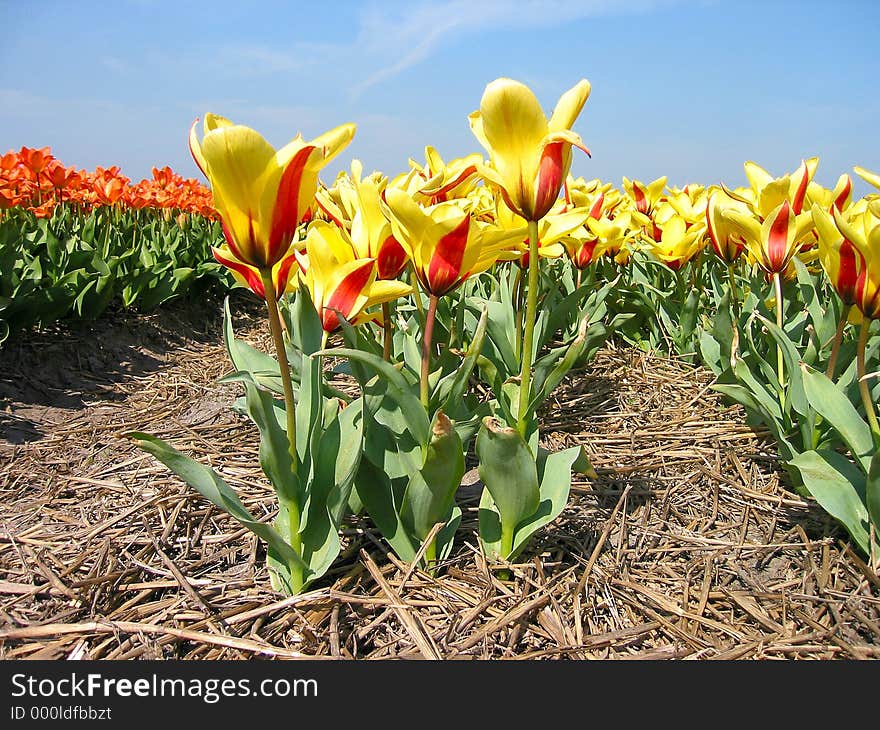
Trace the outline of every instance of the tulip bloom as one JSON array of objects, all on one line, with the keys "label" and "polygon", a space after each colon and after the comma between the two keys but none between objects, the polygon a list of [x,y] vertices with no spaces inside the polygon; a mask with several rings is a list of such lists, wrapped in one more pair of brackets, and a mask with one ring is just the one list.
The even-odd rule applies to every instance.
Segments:
[{"label": "tulip bloom", "polygon": [[200,143],[196,131],[197,119],[190,131],[190,148],[196,163],[211,183],[215,206],[220,215],[229,251],[236,261],[266,273],[290,253],[290,246],[298,225],[310,209],[316,193],[319,171],[348,144],[354,135],[355,127],[351,124],[342,125],[306,143],[300,135],[277,152],[257,131],[212,114],[207,114],[204,123],[204,137]]},{"label": "tulip bloom", "polygon": [[645,235],[644,238],[652,254],[671,269],[677,271],[703,249],[704,241],[703,235],[706,230],[700,225],[693,225],[689,228],[685,219],[677,213],[673,213],[660,224],[655,224],[656,237]]},{"label": "tulip bloom", "polygon": [[713,193],[709,197],[705,213],[708,234],[714,251],[719,258],[729,265],[735,262],[742,253],[745,247],[745,241],[743,236],[735,225],[723,217],[722,211],[727,208],[740,210],[745,213],[744,206],[736,201],[719,193]]},{"label": "tulip bloom", "polygon": [[785,201],[789,203],[794,215],[801,215],[805,204],[807,191],[818,165],[818,158],[814,157],[803,161],[795,172],[776,179],[763,168],[751,161],[744,162],[744,169],[751,186],[744,194],[725,189],[730,196],[747,204],[760,219],[765,219]]},{"label": "tulip bloom", "polygon": [[363,310],[373,305],[384,303],[408,294],[412,291],[411,287],[398,281],[378,281],[376,263],[373,258],[357,258],[355,250],[347,234],[335,225],[322,221],[315,221],[310,226],[305,243],[305,253],[295,251],[302,273],[302,281],[309,290],[314,305],[320,316],[324,333],[331,333],[340,327],[340,317],[354,324],[358,324],[370,318]]},{"label": "tulip bloom", "polygon": [[[867,319],[880,319],[880,203],[871,204],[862,202],[845,213],[833,209],[832,214],[835,227],[845,242],[851,245],[855,255],[855,267],[856,277],[853,287],[854,303]],[[820,235],[820,243],[823,232],[831,239],[833,245],[834,237],[828,228],[826,218],[821,210],[817,217],[817,228],[821,221]],[[852,275],[844,264],[843,281]],[[842,278],[839,272],[837,278]]]},{"label": "tulip bloom", "polygon": [[474,221],[472,213],[453,200],[423,208],[416,203],[407,192],[389,187],[385,192],[386,209],[395,237],[403,247],[412,262],[416,276],[428,295],[440,297],[453,290],[469,277],[490,268],[505,252],[522,246],[523,229],[502,230]]},{"label": "tulip bloom", "polygon": [[381,202],[382,192],[374,180],[364,179],[355,184],[356,192],[357,208],[351,223],[351,239],[356,252],[359,257],[376,259],[377,277],[381,280],[389,280],[397,278],[408,262],[407,253],[394,236],[391,225],[382,211]]},{"label": "tulip bloom", "polygon": [[660,202],[663,197],[663,193],[667,180],[667,176],[663,176],[651,182],[652,183],[645,184],[637,180],[630,181],[627,177],[623,177],[623,186],[628,195],[634,202],[637,211],[645,215],[651,215],[656,205]]},{"label": "tulip bloom", "polygon": [[423,168],[411,159],[414,175],[408,179],[405,189],[414,193],[414,197],[418,202],[429,205],[465,197],[475,188],[478,181],[478,168],[484,161],[481,155],[475,153],[462,158],[458,158],[445,162],[434,147],[428,146],[425,149],[426,164]]},{"label": "tulip bloom", "polygon": [[[225,244],[219,247],[212,247],[212,252],[216,260],[228,268],[236,281],[247,287],[263,300],[267,297],[260,270],[237,259],[228,245]],[[276,299],[280,299],[283,294],[296,288],[298,264],[295,255],[295,247],[291,246],[288,252],[277,262],[271,267],[271,275]]]},{"label": "tulip bloom", "polygon": [[812,222],[811,216],[807,213],[796,215],[789,200],[785,200],[762,221],[752,214],[731,208],[723,208],[720,212],[720,217],[734,226],[759,265],[767,274],[776,274],[784,272],[800,247],[800,242],[804,235],[809,232]]},{"label": "tulip bloom", "polygon": [[556,201],[570,168],[573,145],[589,153],[580,136],[571,130],[590,93],[591,87],[588,81],[582,80],[560,98],[549,121],[532,91],[522,83],[506,78],[500,78],[487,85],[481,101],[480,110],[469,116],[472,131],[490,155],[491,166],[479,165],[479,173],[491,184],[497,188],[510,209],[527,221],[537,221],[547,214]]}]

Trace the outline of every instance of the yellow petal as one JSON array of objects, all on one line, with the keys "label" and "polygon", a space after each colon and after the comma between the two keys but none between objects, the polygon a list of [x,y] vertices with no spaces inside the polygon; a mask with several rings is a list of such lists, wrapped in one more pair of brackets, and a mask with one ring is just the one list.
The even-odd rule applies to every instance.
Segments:
[{"label": "yellow petal", "polygon": [[576,85],[561,96],[552,114],[548,124],[550,131],[557,131],[565,129],[571,129],[575,121],[581,112],[583,107],[591,92],[591,84],[585,79],[581,79]]},{"label": "yellow petal", "polygon": [[880,174],[875,173],[856,165],[853,169],[861,178],[871,185],[879,189],[880,189]]}]

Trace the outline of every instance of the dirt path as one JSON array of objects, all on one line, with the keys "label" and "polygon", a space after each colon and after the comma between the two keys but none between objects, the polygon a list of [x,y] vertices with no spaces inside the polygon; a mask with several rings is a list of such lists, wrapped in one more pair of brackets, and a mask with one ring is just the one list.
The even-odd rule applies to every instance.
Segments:
[{"label": "dirt path", "polygon": [[[220,330],[221,303],[212,300],[199,306],[172,306],[148,317],[119,313],[94,323],[19,338],[0,351],[0,658],[244,658],[255,656],[506,658],[880,658],[880,581],[819,508],[783,488],[772,451],[746,424],[739,408],[724,408],[710,390],[704,371],[631,349],[606,348],[589,368],[571,374],[547,407],[541,428],[549,447],[584,443],[599,473],[599,480],[576,479],[570,504],[523,555],[511,581],[499,581],[480,556],[475,530],[479,485],[471,471],[458,497],[465,514],[452,558],[435,579],[396,561],[365,519],[352,519],[345,529],[344,553],[330,572],[302,597],[286,598],[270,591],[261,545],[120,435],[135,428],[169,439],[180,449],[219,470],[254,514],[271,516],[275,497],[259,471],[255,428],[228,408],[238,389],[215,381],[229,370]],[[243,294],[234,295],[236,330],[259,347],[267,344],[260,309]]]}]

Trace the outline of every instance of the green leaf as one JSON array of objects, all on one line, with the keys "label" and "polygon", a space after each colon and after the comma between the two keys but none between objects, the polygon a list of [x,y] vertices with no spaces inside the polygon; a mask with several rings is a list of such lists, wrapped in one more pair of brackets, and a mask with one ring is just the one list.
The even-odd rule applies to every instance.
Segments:
[{"label": "green leaf", "polygon": [[241,502],[235,492],[216,472],[181,453],[162,440],[142,432],[127,432],[125,436],[134,440],[137,446],[150,453],[213,504],[231,516],[248,529],[263,539],[286,561],[306,567],[302,559],[274,528],[255,519]]},{"label": "green leaf", "polygon": [[784,364],[789,376],[786,396],[790,401],[792,406],[797,413],[812,421],[815,417],[804,391],[802,379],[798,377],[798,370],[800,366],[800,356],[794,344],[789,338],[787,334],[774,323],[757,314],[755,318],[762,322],[776,343],[780,346],[783,356]]},{"label": "green leaf", "polygon": [[417,550],[400,518],[398,506],[395,502],[395,493],[405,490],[401,479],[391,480],[383,470],[378,468],[368,458],[362,458],[355,479],[355,489],[368,514],[384,538],[401,560],[408,563],[414,560]]},{"label": "green leaf", "polygon": [[789,462],[799,473],[807,491],[827,512],[844,526],[860,549],[865,553],[869,553],[868,513],[864,502],[865,476],[844,456],[832,451],[807,451],[796,456]]},{"label": "green leaf", "polygon": [[509,559],[514,560],[526,546],[529,539],[535,532],[555,519],[566,506],[570,492],[572,470],[584,456],[582,448],[578,446],[545,455],[543,459],[539,458],[540,502],[536,511],[517,526],[513,546],[513,551]]},{"label": "green leaf", "polygon": [[401,373],[390,364],[375,355],[347,348],[333,348],[316,353],[323,356],[332,356],[346,358],[367,366],[373,370],[388,386],[387,395],[398,405],[415,440],[421,443],[427,443],[428,439],[430,426],[427,414],[419,399],[412,391],[412,386]]},{"label": "green leaf", "polygon": [[229,306],[229,297],[224,298],[224,342],[229,356],[236,371],[249,372],[259,384],[277,393],[283,392],[278,362],[271,356],[236,338],[232,326],[232,318]]},{"label": "green leaf", "polygon": [[829,379],[823,374],[808,366],[801,366],[805,393],[810,404],[839,434],[852,454],[856,458],[864,473],[868,473],[874,452],[873,441],[869,427],[843,392]]},{"label": "green leaf", "polygon": [[243,380],[246,391],[246,406],[248,414],[257,426],[260,433],[259,457],[262,470],[272,484],[280,501],[303,505],[302,490],[299,478],[293,469],[293,460],[286,431],[282,428],[276,415],[276,405],[270,392],[258,386],[254,380],[249,377]]},{"label": "green leaf", "polygon": [[589,322],[585,317],[579,324],[578,335],[568,347],[563,356],[548,374],[544,368],[535,367],[535,375],[532,387],[532,396],[528,408],[531,415],[564,378],[570,369],[575,366],[584,350]]},{"label": "green leaf", "polygon": [[472,373],[480,355],[486,335],[488,316],[488,311],[485,307],[482,312],[472,339],[465,356],[454,375],[451,387],[442,408],[447,413],[454,412],[456,405],[463,397]]},{"label": "green leaf", "polygon": [[292,335],[294,339],[294,343],[303,354],[312,355],[322,348],[323,330],[320,318],[312,301],[307,287],[303,286],[298,288],[291,309]]},{"label": "green leaf", "polygon": [[401,507],[402,518],[419,542],[423,541],[435,523],[446,521],[454,503],[454,497],[465,471],[464,455],[461,441],[454,428],[454,423],[439,409],[431,423],[431,439],[427,446],[425,461],[421,469],[413,475],[406,490]]},{"label": "green leaf", "polygon": [[880,546],[880,453],[875,453],[871,460],[870,466],[866,483],[866,505],[870,519],[874,526],[875,530],[875,536]]},{"label": "green leaf", "polygon": [[539,483],[535,459],[519,432],[504,425],[492,417],[486,417],[476,439],[476,452],[479,459],[479,473],[485,488],[489,493],[500,517],[502,549],[499,556],[506,558],[509,554],[517,525],[537,510],[540,500]]},{"label": "green leaf", "polygon": [[327,497],[328,509],[335,524],[339,525],[343,519],[352,489],[353,481],[361,459],[364,433],[363,400],[357,399],[345,407],[338,410],[338,414],[328,421],[326,417],[318,445],[317,453],[313,456],[316,465],[315,472],[319,480],[327,479],[333,486]]}]

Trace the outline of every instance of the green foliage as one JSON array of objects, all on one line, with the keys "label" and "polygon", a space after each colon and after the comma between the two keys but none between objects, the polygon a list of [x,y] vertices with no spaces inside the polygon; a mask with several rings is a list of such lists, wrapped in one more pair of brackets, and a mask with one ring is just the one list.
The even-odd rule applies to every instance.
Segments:
[{"label": "green foliage", "polygon": [[61,318],[95,319],[115,300],[127,308],[148,311],[172,299],[203,291],[208,287],[229,288],[235,283],[228,272],[211,258],[211,246],[221,243],[222,233],[218,223],[192,215],[184,227],[173,218],[166,219],[159,211],[121,211],[111,208],[101,208],[85,214],[66,205],[57,207],[51,219],[39,218],[21,209],[8,210],[0,221],[0,342],[5,334],[36,325],[45,326]]}]

